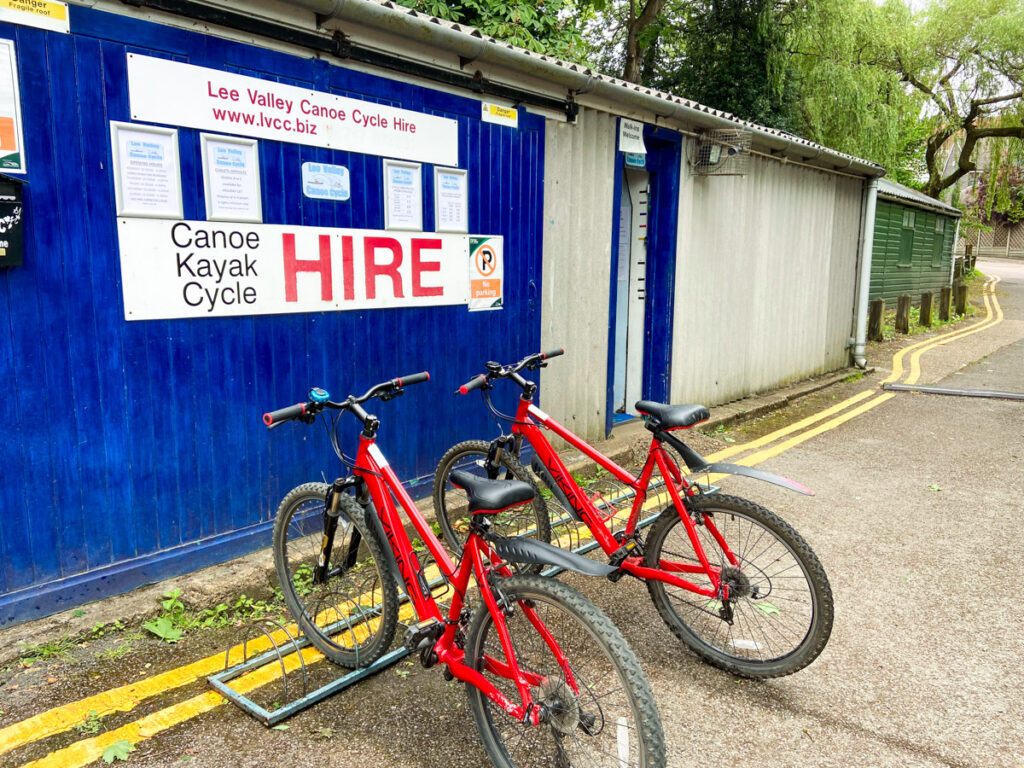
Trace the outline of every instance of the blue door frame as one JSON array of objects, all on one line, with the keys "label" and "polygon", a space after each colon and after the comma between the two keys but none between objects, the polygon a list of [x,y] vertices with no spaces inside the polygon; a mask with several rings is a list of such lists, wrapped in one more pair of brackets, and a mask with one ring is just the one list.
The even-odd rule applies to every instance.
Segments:
[{"label": "blue door frame", "polygon": [[[644,138],[647,151],[645,169],[649,175],[649,190],[646,295],[642,391],[644,399],[668,402],[670,388],[672,335],[674,311],[674,286],[682,146],[682,134],[662,127],[645,125]],[[624,154],[616,151],[612,215],[609,314],[609,339],[607,363],[606,418],[605,435],[611,434],[614,419],[613,393],[615,364],[616,280],[618,269],[619,211],[623,189]]]}]

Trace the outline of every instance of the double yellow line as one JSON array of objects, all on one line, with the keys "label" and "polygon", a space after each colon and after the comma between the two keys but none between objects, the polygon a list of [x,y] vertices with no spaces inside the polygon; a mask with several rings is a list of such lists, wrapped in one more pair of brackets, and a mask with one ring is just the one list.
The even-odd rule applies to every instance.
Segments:
[{"label": "double yellow line", "polygon": [[[742,465],[755,466],[821,434],[837,427],[895,397],[893,392],[877,393],[876,389],[866,389],[816,414],[750,442],[720,451],[707,457],[711,461],[721,461],[740,454],[748,454],[735,462]],[[995,326],[1003,320],[1003,312],[995,295],[995,288],[999,281],[997,276],[985,281],[982,293],[986,314],[984,320],[967,328],[948,332],[919,342],[902,349],[893,356],[892,372],[881,384],[899,381],[904,376],[904,359],[910,354],[909,371],[904,383],[915,384],[921,376],[920,359],[925,353],[940,346],[957,341]],[[801,433],[780,442],[776,442],[795,433]]]},{"label": "double yellow line", "polygon": [[[226,654],[218,653],[179,668],[52,709],[0,729],[0,755],[34,742],[62,733],[81,723],[94,711],[100,717],[132,710],[144,700],[196,681],[223,669]],[[106,733],[79,741],[22,766],[26,768],[79,768],[99,759],[107,747],[120,739],[136,744],[227,702],[220,694],[210,691],[167,707]],[[894,397],[894,393],[867,389],[818,413],[748,443],[731,447],[707,457],[710,461],[720,461],[745,453],[736,463],[754,466],[855,418]],[[912,384],[920,380],[920,357],[930,350],[990,328],[1002,321],[1003,313],[994,292],[998,277],[985,282],[983,293],[986,315],[984,320],[965,329],[949,332],[906,347],[893,356],[893,371],[882,383],[896,382],[904,376],[904,358],[909,354],[909,369],[905,383]],[[282,676],[280,665],[268,665],[236,679],[232,687],[245,694]],[[271,639],[264,637],[247,644],[251,654],[270,649]],[[301,652],[307,666],[324,658],[316,649],[308,648]],[[243,649],[238,645],[228,650],[228,664],[232,666],[242,661]],[[300,667],[299,656],[294,653],[285,658],[285,671],[290,672]],[[400,621],[411,619],[411,608],[407,602],[400,612]],[[284,633],[275,633],[274,642],[280,645],[286,640]],[[288,629],[294,635],[294,625]]]}]

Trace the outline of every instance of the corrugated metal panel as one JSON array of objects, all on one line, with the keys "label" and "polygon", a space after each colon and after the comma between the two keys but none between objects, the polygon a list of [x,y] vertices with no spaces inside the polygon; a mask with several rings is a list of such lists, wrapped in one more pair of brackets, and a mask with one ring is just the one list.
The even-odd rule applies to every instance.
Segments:
[{"label": "corrugated metal panel", "polygon": [[545,411],[587,440],[604,436],[606,403],[606,374],[608,355],[608,322],[615,149],[617,119],[605,113],[582,109],[575,125],[548,120],[545,133],[544,244],[541,338],[543,348],[565,347],[568,353],[542,371],[540,397]]},{"label": "corrugated metal panel", "polygon": [[851,331],[860,211],[861,182],[754,157],[749,175],[742,177],[693,177],[684,163],[681,193],[671,400],[717,404],[842,365],[846,359],[845,345]]},{"label": "corrugated metal panel", "polygon": [[[877,206],[874,237],[870,292],[870,299],[883,298],[890,305],[894,305],[898,296],[904,293],[910,294],[915,305],[919,304],[921,293],[927,291],[938,293],[942,287],[949,284],[950,266],[956,218],[925,210],[898,202],[880,199]],[[905,211],[913,211],[915,218],[914,237],[910,263],[905,263],[901,258],[900,244],[904,234],[903,221]],[[942,240],[943,262],[937,265],[933,256],[937,238]],[[936,221],[939,217],[945,221],[944,230],[941,234],[935,232]]]},{"label": "corrugated metal panel", "polygon": [[[489,417],[479,402],[453,397],[453,390],[492,358],[505,359],[540,346],[539,311],[544,119],[521,110],[518,129],[481,122],[479,102],[329,65],[321,60],[295,57],[72,5],[72,35],[0,24],[0,35],[16,40],[28,157],[25,266],[0,272],[0,305],[3,309],[0,356],[6,393],[1,399],[0,481],[0,624],[87,597],[96,598],[239,554],[269,542],[269,519],[280,497],[294,484],[343,472],[319,429],[283,428],[268,436],[260,421],[262,411],[296,401],[313,384],[341,396],[387,377],[430,368],[434,380],[379,408],[382,448],[406,480],[430,474],[441,453],[459,438],[492,433]],[[452,117],[459,122],[459,166],[469,170],[471,232],[505,236],[505,310],[470,314],[460,306],[135,322],[124,322],[110,160],[109,120],[130,120],[126,76],[128,49]],[[383,228],[381,158],[260,140],[264,216],[267,223]],[[346,164],[352,173],[352,199],[344,204],[304,199],[299,186],[302,161]],[[186,219],[204,218],[198,130],[182,128],[179,133]],[[424,227],[433,227],[433,184],[424,183]],[[354,420],[342,432],[351,454],[358,432]]]}]

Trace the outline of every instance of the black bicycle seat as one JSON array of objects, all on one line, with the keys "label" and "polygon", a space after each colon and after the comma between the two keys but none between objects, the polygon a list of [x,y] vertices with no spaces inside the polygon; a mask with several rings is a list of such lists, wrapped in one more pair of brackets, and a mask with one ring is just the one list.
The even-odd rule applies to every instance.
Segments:
[{"label": "black bicycle seat", "polygon": [[653,417],[663,427],[667,429],[682,428],[687,428],[706,420],[711,416],[706,407],[701,405],[669,405],[643,400],[635,403],[636,410],[643,414]]},{"label": "black bicycle seat", "polygon": [[477,476],[465,471],[453,471],[449,476],[449,480],[453,485],[466,491],[469,499],[469,511],[474,514],[478,513],[493,514],[533,501],[534,494],[530,484],[516,480],[494,480]]}]

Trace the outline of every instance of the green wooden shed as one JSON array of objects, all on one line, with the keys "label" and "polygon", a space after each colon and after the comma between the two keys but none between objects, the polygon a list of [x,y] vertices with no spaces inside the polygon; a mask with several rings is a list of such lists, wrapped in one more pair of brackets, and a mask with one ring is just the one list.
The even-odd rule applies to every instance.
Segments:
[{"label": "green wooden shed", "polygon": [[900,294],[909,293],[915,305],[919,304],[922,292],[931,291],[937,294],[942,287],[950,285],[952,277],[953,251],[960,212],[957,208],[905,186],[883,178],[879,180],[870,283],[870,299],[882,298],[892,305]]}]

